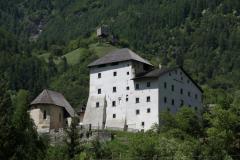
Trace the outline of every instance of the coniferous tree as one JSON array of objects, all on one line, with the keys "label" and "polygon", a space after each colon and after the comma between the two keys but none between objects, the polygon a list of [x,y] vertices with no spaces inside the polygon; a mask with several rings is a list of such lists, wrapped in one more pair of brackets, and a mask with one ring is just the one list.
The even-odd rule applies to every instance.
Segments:
[{"label": "coniferous tree", "polygon": [[77,127],[78,122],[78,118],[73,116],[72,121],[70,126],[71,127],[66,130],[67,136],[65,142],[67,147],[68,157],[71,159],[73,159],[75,155],[79,154],[81,150],[80,149],[80,136],[79,131]]},{"label": "coniferous tree", "polygon": [[2,79],[0,79],[0,159],[10,159],[10,158],[14,153],[14,149],[15,141],[14,143],[15,135],[14,130],[12,126],[11,120],[12,112],[13,114],[13,109],[9,93],[7,93],[6,82]]},{"label": "coniferous tree", "polygon": [[38,136],[37,132],[34,127],[33,121],[30,118],[28,111],[28,106],[29,102],[28,100],[29,94],[28,92],[24,90],[20,90],[14,99],[14,104],[15,108],[12,119],[12,123],[15,131],[16,142],[15,146],[15,150],[14,154],[12,158],[15,159],[26,159],[33,160],[44,157],[45,147],[46,147],[44,142],[42,138]]}]

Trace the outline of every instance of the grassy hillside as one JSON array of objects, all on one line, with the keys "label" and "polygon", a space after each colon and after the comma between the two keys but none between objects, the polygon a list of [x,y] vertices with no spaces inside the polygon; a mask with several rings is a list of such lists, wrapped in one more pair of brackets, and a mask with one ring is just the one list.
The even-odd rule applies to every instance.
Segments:
[{"label": "grassy hillside", "polygon": [[[66,57],[67,61],[69,65],[75,65],[83,58],[85,58],[81,56],[84,55],[84,52],[88,52],[88,50],[90,50],[96,53],[96,55],[100,57],[107,53],[108,53],[116,49],[118,49],[117,48],[111,45],[98,43],[93,43],[95,44],[90,44],[88,47],[88,49],[84,48],[79,48],[62,55],[58,57],[59,56],[55,56],[54,58],[54,62],[57,64],[59,64],[61,59],[61,57]],[[44,53],[40,55],[37,56],[41,59],[44,59],[47,63],[48,61],[48,59],[51,54],[50,52],[46,52],[48,53]]]}]

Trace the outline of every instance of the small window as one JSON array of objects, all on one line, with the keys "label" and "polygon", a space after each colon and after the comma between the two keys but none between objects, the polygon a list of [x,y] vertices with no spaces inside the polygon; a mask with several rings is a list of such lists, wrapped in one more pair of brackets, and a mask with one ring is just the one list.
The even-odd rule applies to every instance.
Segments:
[{"label": "small window", "polygon": [[183,93],[183,89],[181,87],[180,92],[181,96]]},{"label": "small window", "polygon": [[196,107],[194,107],[195,111],[197,111],[199,109]]},{"label": "small window", "polygon": [[175,103],[174,99],[172,99],[172,105],[176,104]]},{"label": "small window", "polygon": [[175,74],[178,74],[178,72],[179,71],[175,70]]},{"label": "small window", "polygon": [[167,86],[167,82],[164,82],[164,87],[166,90]]},{"label": "small window", "polygon": [[190,83],[189,79],[188,81],[187,79],[187,83]]},{"label": "small window", "polygon": [[172,91],[174,91],[174,85],[171,86]]},{"label": "small window", "polygon": [[180,106],[183,106],[184,104],[184,100],[181,100],[181,102]]},{"label": "small window", "polygon": [[128,98],[126,98],[126,103],[128,100]]},{"label": "small window", "polygon": [[136,89],[139,89],[139,84],[136,84]]},{"label": "small window", "polygon": [[139,115],[140,114],[140,110],[137,109],[136,111],[136,115]]},{"label": "small window", "polygon": [[112,101],[112,106],[115,107],[116,105],[116,101]]},{"label": "small window", "polygon": [[43,115],[43,119],[47,119],[47,115],[46,110],[44,110]]},{"label": "small window", "polygon": [[182,72],[180,70],[180,75],[182,75]]},{"label": "small window", "polygon": [[190,97],[191,96],[191,92],[188,92],[188,96]]},{"label": "small window", "polygon": [[136,98],[136,103],[139,103],[139,98]]},{"label": "small window", "polygon": [[149,82],[147,82],[147,87],[150,87],[151,85],[151,83]]},{"label": "small window", "polygon": [[116,118],[116,114],[113,114],[113,118]]},{"label": "small window", "polygon": [[151,111],[151,109],[149,108],[147,108],[147,113],[150,113]]},{"label": "small window", "polygon": [[96,102],[96,108],[100,107],[99,106],[99,102]]},{"label": "small window", "polygon": [[146,123],[142,122],[141,125],[144,126],[145,124]]},{"label": "small window", "polygon": [[189,107],[193,107],[190,105],[189,103]]},{"label": "small window", "polygon": [[101,78],[101,73],[98,73],[98,78]]},{"label": "small window", "polygon": [[117,76],[117,72],[113,72],[113,76]]},{"label": "small window", "polygon": [[127,72],[127,75],[129,75],[129,72]]},{"label": "small window", "polygon": [[116,92],[116,87],[113,87],[113,92]]},{"label": "small window", "polygon": [[167,111],[170,112],[170,108],[167,108]]},{"label": "small window", "polygon": [[146,100],[148,102],[150,102],[150,96],[148,96]]},{"label": "small window", "polygon": [[195,95],[195,99],[198,99],[198,95],[196,93]]},{"label": "small window", "polygon": [[182,82],[183,81],[183,77],[181,77]]},{"label": "small window", "polygon": [[169,76],[171,76],[171,72],[169,72]]},{"label": "small window", "polygon": [[129,90],[130,89],[128,85],[126,88],[126,90]]},{"label": "small window", "polygon": [[167,103],[167,97],[164,97],[164,103]]},{"label": "small window", "polygon": [[98,94],[101,94],[101,89],[98,89]]}]

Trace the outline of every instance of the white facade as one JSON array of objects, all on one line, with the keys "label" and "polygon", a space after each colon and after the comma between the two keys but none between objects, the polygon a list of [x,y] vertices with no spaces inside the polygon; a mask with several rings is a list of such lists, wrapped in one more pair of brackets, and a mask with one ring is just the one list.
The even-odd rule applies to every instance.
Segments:
[{"label": "white facade", "polygon": [[[99,129],[107,128],[133,131],[146,130],[150,129],[154,123],[159,123],[159,116],[161,111],[169,110],[175,114],[181,106],[181,103],[199,110],[202,105],[202,92],[185,73],[181,68],[177,68],[169,72],[167,72],[156,77],[149,77],[134,79],[139,73],[146,72],[145,68],[146,64],[140,62],[129,60],[130,61],[125,61],[90,67],[90,88],[89,97],[83,121],[83,124],[91,124],[92,128]],[[173,90],[171,89],[173,84]]]}]

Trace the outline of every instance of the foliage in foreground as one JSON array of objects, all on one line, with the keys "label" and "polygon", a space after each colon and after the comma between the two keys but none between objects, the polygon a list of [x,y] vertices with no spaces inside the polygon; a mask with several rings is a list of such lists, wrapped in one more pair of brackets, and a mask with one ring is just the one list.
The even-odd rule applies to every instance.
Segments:
[{"label": "foliage in foreground", "polygon": [[45,141],[40,138],[37,133],[27,111],[28,109],[28,92],[21,89],[13,99],[13,104],[9,94],[5,89],[6,89],[3,81],[1,81],[0,86],[0,126],[0,159],[12,159],[10,160],[20,159],[35,160],[44,158],[45,149],[46,145]]},{"label": "foliage in foreground", "polygon": [[203,114],[203,117],[190,108],[186,107],[181,108],[179,112],[175,115],[173,115],[168,112],[161,114],[161,126],[155,125],[152,129],[147,132],[143,133],[113,132],[114,136],[113,140],[109,142],[103,142],[95,141],[87,145],[82,145],[82,151],[78,154],[75,155],[73,159],[123,159],[140,160],[138,159],[146,160],[150,159],[177,160],[197,160],[201,159],[208,160],[230,160],[239,158],[240,146],[240,135],[239,137],[240,129],[240,115],[239,96],[236,95],[234,99],[227,106],[229,107],[218,105],[211,108]]}]

